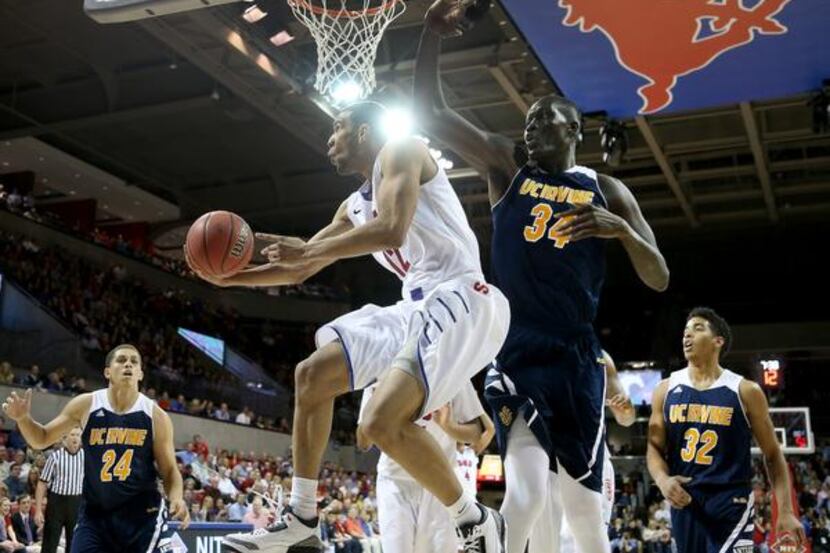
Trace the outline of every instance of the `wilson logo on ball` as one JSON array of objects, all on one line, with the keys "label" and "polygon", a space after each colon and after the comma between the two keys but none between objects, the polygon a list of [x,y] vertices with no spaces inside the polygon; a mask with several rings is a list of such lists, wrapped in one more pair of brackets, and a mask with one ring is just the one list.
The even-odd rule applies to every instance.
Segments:
[{"label": "wilson logo on ball", "polygon": [[247,224],[246,224],[241,227],[238,236],[234,244],[229,253],[232,256],[238,258],[242,257],[245,251],[245,247],[249,237],[250,233],[250,229]]}]

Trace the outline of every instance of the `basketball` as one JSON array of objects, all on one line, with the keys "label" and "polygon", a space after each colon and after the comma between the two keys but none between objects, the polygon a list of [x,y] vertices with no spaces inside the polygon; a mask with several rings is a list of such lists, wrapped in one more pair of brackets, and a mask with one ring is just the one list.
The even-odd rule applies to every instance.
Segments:
[{"label": "basketball", "polygon": [[247,266],[253,254],[254,238],[250,227],[245,220],[233,213],[225,211],[213,211],[203,215],[190,226],[185,241],[188,263],[193,270],[206,275],[222,278],[233,276]]}]

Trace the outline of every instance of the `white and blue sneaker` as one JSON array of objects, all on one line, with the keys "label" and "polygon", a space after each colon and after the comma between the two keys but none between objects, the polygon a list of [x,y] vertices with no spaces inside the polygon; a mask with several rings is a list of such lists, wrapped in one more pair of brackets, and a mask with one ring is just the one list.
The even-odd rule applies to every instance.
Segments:
[{"label": "white and blue sneaker", "polygon": [[461,526],[457,529],[460,542],[464,553],[505,553],[507,529],[504,519],[499,512],[483,505],[477,504],[482,512],[482,518],[476,523],[472,523]]},{"label": "white and blue sneaker", "polygon": [[308,520],[298,518],[288,506],[283,513],[281,518],[268,527],[257,529],[249,533],[238,533],[225,536],[222,542],[222,551],[230,553],[289,553],[289,550],[315,550],[323,551],[324,547],[320,535],[318,517]]}]

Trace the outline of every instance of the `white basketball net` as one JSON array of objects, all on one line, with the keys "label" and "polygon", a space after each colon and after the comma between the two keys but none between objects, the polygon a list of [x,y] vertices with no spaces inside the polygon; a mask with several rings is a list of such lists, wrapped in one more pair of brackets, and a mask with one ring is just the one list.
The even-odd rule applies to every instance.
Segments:
[{"label": "white basketball net", "polygon": [[320,94],[331,97],[335,100],[347,100],[337,91],[350,86],[354,91],[348,101],[366,98],[376,87],[374,66],[378,45],[388,25],[405,11],[404,0],[362,0],[362,9],[347,9],[346,0],[287,0],[298,20],[308,28],[317,45],[318,65],[315,84],[315,88]]}]

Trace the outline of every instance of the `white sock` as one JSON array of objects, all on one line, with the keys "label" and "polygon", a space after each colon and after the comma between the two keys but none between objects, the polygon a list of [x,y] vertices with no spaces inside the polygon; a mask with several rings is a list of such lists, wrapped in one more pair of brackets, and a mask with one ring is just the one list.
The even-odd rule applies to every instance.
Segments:
[{"label": "white sock", "polygon": [[447,507],[454,519],[457,526],[461,526],[472,523],[477,523],[483,518],[483,514],[476,501],[471,497],[462,493],[459,499],[453,504]]},{"label": "white sock", "polygon": [[314,519],[317,515],[317,491],[318,481],[314,480],[297,477],[293,477],[291,494],[289,504],[294,514],[303,519]]}]

